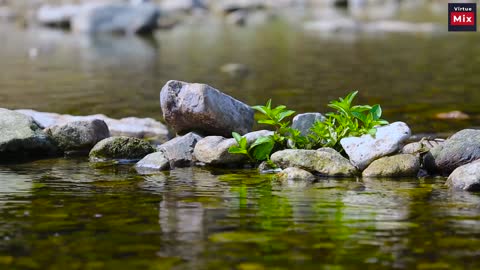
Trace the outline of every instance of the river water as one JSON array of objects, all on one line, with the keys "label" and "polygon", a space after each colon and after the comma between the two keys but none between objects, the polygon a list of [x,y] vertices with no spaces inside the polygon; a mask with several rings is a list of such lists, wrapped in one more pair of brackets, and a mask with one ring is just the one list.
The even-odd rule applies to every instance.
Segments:
[{"label": "river water", "polygon": [[[480,195],[472,193],[451,192],[444,185],[445,178],[407,179],[324,179],[313,184],[279,183],[253,170],[229,170],[202,168],[179,169],[153,176],[139,176],[128,166],[96,168],[83,159],[54,159],[0,167],[0,269],[354,269],[358,268],[379,269],[478,269],[480,265]],[[358,103],[382,103],[385,119],[406,121],[415,133],[450,133],[463,128],[478,126],[480,111],[480,36],[475,33],[332,34],[327,36],[304,30],[300,25],[289,20],[278,18],[267,23],[241,28],[202,18],[167,31],[160,31],[152,38],[104,36],[88,37],[41,29],[24,30],[11,26],[0,26],[0,106],[13,109],[26,108],[60,113],[83,114],[103,113],[113,117],[139,116],[161,119],[158,97],[161,87],[170,79],[207,83],[251,105],[261,104],[270,98],[299,112],[327,110],[326,103],[353,90],[360,90]],[[250,70],[247,76],[230,76],[219,71],[221,66],[230,62],[246,64]],[[434,118],[437,113],[460,109],[472,116],[467,120],[441,120]]]}]

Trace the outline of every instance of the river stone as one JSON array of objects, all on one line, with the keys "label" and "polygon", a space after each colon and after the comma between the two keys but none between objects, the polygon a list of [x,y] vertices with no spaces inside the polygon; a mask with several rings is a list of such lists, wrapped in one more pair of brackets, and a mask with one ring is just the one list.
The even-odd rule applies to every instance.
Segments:
[{"label": "river stone", "polygon": [[42,6],[37,10],[36,14],[36,18],[37,22],[43,25],[53,27],[70,27],[71,19],[77,14],[82,7],[79,5],[70,5],[70,4],[55,6],[46,4]]},{"label": "river stone", "polygon": [[97,143],[89,153],[90,161],[94,162],[101,161],[117,160],[125,162],[130,162],[137,161],[141,159],[150,153],[155,152],[155,148],[150,144],[146,141],[141,139],[128,137],[118,136],[120,137],[111,137],[103,140]]},{"label": "river stone", "polygon": [[217,135],[225,137],[231,137],[232,132],[236,132],[242,134],[248,133],[252,128],[254,120],[254,111],[247,105],[231,97],[208,85],[204,84],[189,83],[172,80],[165,84],[160,93],[160,101],[163,114],[165,120],[177,133],[182,134],[192,131],[205,135]]},{"label": "river stone", "polygon": [[477,161],[461,166],[457,168],[451,173],[446,182],[446,185],[453,189],[469,191],[480,191],[480,161]]},{"label": "river stone", "polygon": [[25,159],[48,156],[56,153],[56,149],[54,145],[47,136],[32,118],[10,110],[0,108],[0,162],[11,162]]},{"label": "river stone", "polygon": [[480,130],[469,129],[465,129],[456,133],[449,138],[442,144],[435,147],[425,156],[424,161],[425,166],[431,173],[439,173],[443,175],[447,175],[460,166],[467,164],[480,158]]},{"label": "river stone", "polygon": [[310,129],[316,121],[324,122],[325,118],[322,114],[318,113],[302,113],[304,114],[299,114],[294,117],[293,120],[292,124],[292,128],[299,130],[303,136],[306,136],[311,133]]},{"label": "river stone", "polygon": [[424,138],[418,142],[413,142],[408,144],[404,146],[400,152],[403,154],[423,154],[427,152],[435,147],[440,144],[443,144],[444,140],[442,139],[426,139]]},{"label": "river stone", "polygon": [[179,167],[187,167],[192,165],[194,160],[193,157],[193,153],[195,146],[203,137],[195,133],[191,132],[183,136],[177,137],[165,143],[158,147],[158,151],[163,152],[165,157],[169,160],[171,170],[172,168]]},{"label": "river stone", "polygon": [[79,154],[83,153],[87,154],[98,142],[111,136],[110,135],[108,127],[104,121],[96,119],[91,121],[76,121],[57,126],[53,126],[45,130],[47,134],[58,147],[62,151],[67,154]]},{"label": "river stone", "polygon": [[276,174],[276,176],[277,180],[284,181],[300,180],[304,181],[311,182],[315,181],[315,176],[311,173],[305,170],[293,167],[289,167]]},{"label": "river stone", "polygon": [[271,157],[271,161],[278,166],[282,168],[294,167],[303,169],[314,173],[318,173],[324,176],[352,176],[357,174],[357,171],[347,159],[343,157],[340,153],[322,149],[318,150],[308,150],[288,149],[276,152]]},{"label": "river stone", "polygon": [[136,163],[135,168],[139,174],[148,174],[152,172],[158,171],[169,170],[170,168],[170,162],[168,158],[166,157],[164,152],[157,152],[149,154],[142,159],[138,162]]},{"label": "river stone", "polygon": [[410,129],[404,122],[396,122],[385,126],[379,127],[374,137],[368,134],[358,137],[348,137],[341,140],[340,143],[350,159],[351,163],[361,170],[365,169],[370,163],[379,158],[389,155],[398,151],[402,147],[404,142],[410,137],[411,133]]},{"label": "river stone", "polygon": [[400,154],[395,156],[383,157],[374,161],[363,171],[362,176],[365,177],[416,177],[420,169],[420,157],[410,154]]},{"label": "river stone", "polygon": [[148,3],[133,5],[126,3],[85,3],[71,21],[71,26],[74,32],[94,34],[97,33],[114,33],[137,34],[145,34],[152,33],[155,29],[157,25],[157,20],[159,16],[159,11],[156,5],[152,3]]},{"label": "river stone", "polygon": [[[233,138],[228,139],[220,136],[208,136],[197,142],[194,151],[194,155],[197,161],[207,164],[215,165],[228,164],[233,164],[242,162],[247,160],[247,157],[245,155],[235,154],[228,153],[228,149],[232,146],[237,144],[236,140]],[[273,135],[273,131],[261,130],[245,134],[244,136],[247,140],[248,145],[251,145],[257,139],[260,137]]]}]

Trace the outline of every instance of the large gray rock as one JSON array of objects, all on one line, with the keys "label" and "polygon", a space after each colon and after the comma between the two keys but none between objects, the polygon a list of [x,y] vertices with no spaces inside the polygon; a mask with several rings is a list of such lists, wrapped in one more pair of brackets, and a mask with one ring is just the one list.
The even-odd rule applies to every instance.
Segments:
[{"label": "large gray rock", "polygon": [[311,133],[310,129],[313,125],[315,122],[319,121],[321,122],[325,120],[325,118],[322,114],[318,113],[302,113],[304,114],[299,114],[294,117],[292,123],[292,128],[297,129],[300,131],[303,136],[306,136]]},{"label": "large gray rock", "polygon": [[416,177],[420,169],[420,157],[410,154],[401,154],[393,156],[384,157],[374,161],[362,172],[362,177]]},{"label": "large gray rock", "polygon": [[203,135],[217,135],[230,138],[233,131],[242,134],[248,133],[252,128],[254,120],[254,111],[247,105],[229,96],[210,86],[203,84],[189,83],[172,80],[165,84],[160,93],[160,101],[165,121],[179,134],[193,131]]},{"label": "large gray rock", "polygon": [[171,169],[178,167],[187,167],[192,165],[194,161],[193,154],[194,149],[198,141],[200,141],[203,137],[195,133],[191,132],[183,136],[177,137],[165,143],[158,147],[158,151],[163,152],[165,157],[168,159]]},{"label": "large gray rock", "polygon": [[50,127],[45,130],[47,134],[58,147],[62,151],[68,155],[71,154],[86,154],[100,141],[109,137],[110,135],[108,127],[104,121],[96,119],[91,121],[75,121],[62,125]]},{"label": "large gray rock", "polygon": [[469,191],[480,191],[480,161],[477,161],[461,166],[455,169],[450,175],[447,180],[446,185],[453,189]]},{"label": "large gray rock", "polygon": [[135,168],[139,174],[149,174],[153,172],[168,170],[170,169],[170,162],[167,157],[166,157],[164,152],[157,152],[149,154],[142,159],[138,162],[136,163]]},{"label": "large gray rock", "polygon": [[17,160],[31,158],[42,157],[52,155],[56,153],[56,149],[47,136],[32,118],[10,110],[0,108],[0,162],[13,162]]},{"label": "large gray rock", "polygon": [[121,137],[111,137],[103,140],[96,144],[90,152],[89,155],[90,161],[95,162],[100,162],[114,160],[124,162],[135,162],[143,158],[147,155],[151,153],[155,152],[155,148],[150,144],[147,141],[136,138],[126,137],[119,136]]},{"label": "large gray rock", "polygon": [[315,181],[315,176],[311,173],[305,170],[293,167],[289,167],[276,174],[276,179],[280,181],[295,181],[295,180],[311,182]]},{"label": "large gray rock", "polygon": [[134,5],[123,3],[87,3],[81,6],[80,12],[74,16],[71,24],[74,32],[87,33],[112,33],[141,34],[153,32],[157,26],[157,20],[159,16],[159,11],[156,5],[149,3]]},{"label": "large gray rock", "polygon": [[352,164],[361,170],[365,169],[371,162],[384,156],[386,156],[396,152],[401,148],[406,140],[410,137],[411,133],[410,129],[404,122],[397,122],[377,128],[377,131],[375,137],[368,134],[360,137],[350,137],[342,139],[340,142],[343,148],[349,157]]},{"label": "large gray rock", "polygon": [[467,164],[480,158],[480,130],[466,129],[456,133],[449,138],[442,144],[431,149],[429,153],[425,156],[424,161],[425,167],[432,173],[439,173],[443,175],[447,175],[460,166]]},{"label": "large gray rock", "polygon": [[294,167],[299,168],[326,176],[353,176],[357,174],[357,170],[348,160],[332,149],[327,149],[314,150],[307,150],[289,149],[276,152],[271,156],[271,161],[278,166],[282,168]]},{"label": "large gray rock", "polygon": [[107,125],[112,136],[123,136],[141,138],[147,138],[162,143],[168,141],[170,136],[167,127],[162,123],[151,118],[144,118],[130,117],[119,119],[113,119],[101,114],[83,116],[63,115],[55,113],[39,112],[32,110],[21,109],[16,111],[31,117],[43,128],[47,128],[58,125],[63,125],[71,122],[80,121],[92,121],[96,119],[103,120]]},{"label": "large gray rock", "polygon": [[[235,154],[228,153],[228,149],[232,146],[237,145],[237,143],[233,137],[228,139],[220,136],[208,136],[199,141],[196,145],[194,151],[194,155],[197,161],[207,164],[214,165],[218,165],[233,164],[242,162],[247,160],[247,157],[245,155]],[[273,132],[265,130],[261,130],[245,134],[244,136],[247,140],[248,145],[251,145],[257,138],[264,136],[269,136],[273,134]]]}]

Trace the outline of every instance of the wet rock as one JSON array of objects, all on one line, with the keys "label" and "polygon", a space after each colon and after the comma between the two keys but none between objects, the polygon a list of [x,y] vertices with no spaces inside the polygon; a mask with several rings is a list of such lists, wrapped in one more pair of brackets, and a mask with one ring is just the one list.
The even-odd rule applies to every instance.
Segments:
[{"label": "wet rock", "polygon": [[188,83],[179,81],[171,80],[162,89],[160,95],[160,101],[163,114],[165,120],[177,133],[182,134],[193,131],[203,135],[217,135],[225,137],[230,137],[233,131],[243,134],[247,133],[252,129],[254,112],[249,106],[229,96],[210,86],[203,84]]},{"label": "wet rock", "polygon": [[453,189],[469,191],[480,191],[480,161],[477,161],[461,166],[457,168],[451,173],[446,182],[446,185]]},{"label": "wet rock", "polygon": [[123,136],[141,138],[147,138],[162,143],[167,141],[170,137],[167,127],[163,124],[151,118],[144,118],[130,117],[119,119],[113,119],[101,114],[82,116],[62,115],[54,113],[40,112],[32,110],[15,110],[18,112],[31,117],[43,128],[47,128],[56,125],[62,125],[76,121],[92,121],[96,119],[103,120],[107,125],[112,136]]},{"label": "wet rock", "polygon": [[306,136],[311,133],[310,129],[316,121],[321,121],[321,122],[325,120],[325,117],[320,113],[302,113],[304,114],[299,114],[294,117],[293,120],[292,124],[292,128],[297,129],[300,131],[303,136]]},{"label": "wet rock", "polygon": [[250,10],[261,9],[266,7],[265,1],[261,0],[244,0],[240,1],[236,0],[225,0],[221,1],[218,1],[214,2],[212,6],[214,10],[218,12],[229,13],[241,10]]},{"label": "wet rock", "polygon": [[147,141],[136,138],[126,137],[121,136],[117,137],[111,137],[103,140],[96,144],[90,152],[89,155],[90,161],[95,162],[99,162],[112,160],[116,160],[122,162],[135,162],[143,158],[147,155],[151,153],[155,152],[155,148],[150,144]]},{"label": "wet rock", "polygon": [[460,166],[467,164],[480,158],[480,130],[466,129],[456,133],[449,138],[442,144],[431,149],[429,153],[425,156],[424,161],[425,166],[430,173],[439,173],[443,175],[447,175]]},{"label": "wet rock", "polygon": [[233,77],[243,77],[249,74],[249,69],[246,65],[238,63],[227,63],[220,68],[221,71]]},{"label": "wet rock", "polygon": [[363,27],[363,31],[374,33],[386,32],[387,33],[427,33],[436,32],[440,29],[438,25],[431,23],[415,23],[403,21],[381,20],[367,23]]},{"label": "wet rock", "polygon": [[240,10],[229,13],[226,17],[226,22],[230,24],[239,26],[243,26],[247,23],[248,13],[247,11],[243,10]]},{"label": "wet rock", "polygon": [[276,179],[282,181],[291,181],[295,180],[311,182],[315,181],[315,176],[311,173],[305,170],[293,167],[289,167],[276,174]]},{"label": "wet rock", "polygon": [[469,115],[460,111],[449,111],[451,112],[440,113],[436,114],[436,118],[439,119],[450,119],[465,120],[470,118]]},{"label": "wet rock", "polygon": [[361,170],[365,169],[370,163],[379,158],[389,155],[398,151],[402,147],[404,142],[410,137],[411,133],[410,129],[404,122],[397,122],[377,128],[376,136],[374,137],[368,134],[360,137],[350,137],[342,139],[340,142],[343,148],[349,157],[352,164]]},{"label": "wet rock", "polygon": [[183,136],[177,137],[165,143],[158,147],[158,151],[163,152],[170,164],[170,168],[183,167],[187,167],[193,165],[194,160],[193,157],[193,153],[195,146],[203,137],[195,133],[191,132]]},{"label": "wet rock", "polygon": [[442,139],[425,139],[425,138],[417,142],[410,143],[404,146],[400,152],[403,154],[423,154],[427,152],[431,149],[438,145],[442,144],[445,141]]},{"label": "wet rock", "polygon": [[88,154],[91,149],[100,141],[109,137],[110,135],[108,127],[104,121],[96,119],[91,121],[76,121],[57,126],[53,126],[45,130],[48,135],[61,151],[68,155],[73,154]]},{"label": "wet rock", "polygon": [[137,34],[145,34],[152,33],[156,28],[159,15],[159,11],[156,5],[149,3],[134,5],[118,3],[88,3],[83,5],[71,22],[73,31],[81,33],[114,33]]},{"label": "wet rock", "polygon": [[149,174],[155,172],[167,170],[171,169],[170,168],[170,162],[168,158],[166,156],[164,152],[157,152],[149,154],[142,159],[138,162],[136,163],[135,168],[139,174]]},{"label": "wet rock", "polygon": [[324,176],[352,176],[357,174],[357,171],[348,160],[335,151],[326,150],[322,149],[318,150],[308,150],[288,149],[276,152],[271,157],[271,161],[278,166],[282,168],[294,167],[303,169],[311,172],[320,174]]},{"label": "wet rock", "polygon": [[[207,164],[214,165],[222,165],[240,163],[247,160],[247,157],[244,155],[236,154],[232,154],[227,151],[232,146],[238,144],[233,137],[228,139],[220,136],[208,136],[199,141],[196,145],[194,151],[194,155],[197,161]],[[251,145],[257,138],[264,136],[269,136],[273,134],[273,132],[265,130],[261,130],[245,134],[244,136],[247,140],[248,145]]]},{"label": "wet rock", "polygon": [[165,13],[169,14],[174,13],[186,13],[191,12],[196,9],[203,9],[207,8],[207,6],[204,0],[165,0],[161,2],[160,2],[159,6],[161,11],[162,11],[162,14]]},{"label": "wet rock", "polygon": [[258,167],[258,171],[261,173],[271,173],[283,171],[281,170],[283,169],[272,166],[268,162],[264,161],[263,162],[262,161]]},{"label": "wet rock", "polygon": [[417,156],[409,154],[402,154],[393,156],[384,157],[374,161],[363,171],[362,176],[365,177],[416,177],[419,171],[420,167],[420,158]]},{"label": "wet rock", "polygon": [[48,137],[34,121],[32,118],[10,110],[0,108],[0,162],[13,162],[19,160],[50,156],[55,154],[57,150]]},{"label": "wet rock", "polygon": [[53,27],[58,27],[65,28],[70,27],[71,19],[77,14],[82,7],[79,5],[69,5],[53,6],[47,4],[39,8],[36,14],[36,18],[37,22],[43,25]]}]

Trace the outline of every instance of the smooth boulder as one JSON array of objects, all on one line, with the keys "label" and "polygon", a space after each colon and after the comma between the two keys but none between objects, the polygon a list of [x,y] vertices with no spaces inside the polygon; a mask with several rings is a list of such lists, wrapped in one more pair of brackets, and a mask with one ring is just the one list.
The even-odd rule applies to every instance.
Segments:
[{"label": "smooth boulder", "polygon": [[325,176],[353,176],[357,174],[356,168],[345,158],[340,153],[328,148],[324,148],[317,150],[309,150],[289,149],[276,152],[271,156],[271,161],[278,166],[282,168],[294,167]]},{"label": "smooth boulder", "polygon": [[251,131],[254,120],[254,110],[247,105],[231,97],[208,85],[204,84],[189,83],[172,80],[165,84],[160,93],[160,101],[164,119],[177,133],[184,134],[192,131],[204,135],[216,135],[230,138],[233,131],[241,134],[245,134]]},{"label": "smooth boulder", "polygon": [[410,129],[404,122],[396,122],[385,126],[378,127],[375,136],[368,134],[358,137],[348,137],[341,140],[340,143],[347,154],[351,163],[359,169],[362,170],[375,160],[380,158],[397,152],[403,145],[406,140],[410,137],[411,133]]},{"label": "smooth boulder", "polygon": [[470,191],[480,191],[480,161],[476,161],[471,163],[461,166],[457,168],[451,173],[446,182],[446,185],[453,189],[459,190]]},{"label": "smooth boulder", "polygon": [[465,129],[456,133],[449,138],[442,144],[434,147],[424,158],[425,167],[432,173],[438,173],[444,175],[448,175],[457,168],[461,166],[472,162],[480,158],[480,130],[469,129]]},{"label": "smooth boulder", "polygon": [[187,167],[193,165],[194,160],[193,155],[194,149],[198,141],[200,141],[203,137],[195,133],[191,132],[183,136],[177,137],[159,146],[158,149],[159,152],[163,152],[169,162],[171,170],[176,167]]},{"label": "smooth boulder", "polygon": [[47,134],[58,147],[62,151],[67,154],[80,154],[84,153],[86,154],[100,141],[111,136],[108,127],[104,121],[96,119],[91,121],[75,121],[63,125],[53,126],[45,130]]},{"label": "smooth boulder", "polygon": [[13,162],[19,160],[55,155],[57,153],[57,149],[48,137],[32,118],[11,110],[0,108],[0,162]]},{"label": "smooth boulder", "polygon": [[310,130],[314,124],[318,121],[322,122],[326,119],[325,118],[321,113],[302,113],[304,114],[299,114],[294,117],[292,123],[292,128],[299,130],[303,136],[306,136],[312,132]]},{"label": "smooth boulder", "polygon": [[362,177],[416,177],[420,169],[420,159],[418,156],[410,154],[399,154],[399,155],[384,157],[374,161],[362,172]]},{"label": "smooth boulder", "polygon": [[149,154],[143,158],[138,162],[135,164],[135,168],[139,174],[148,174],[153,172],[160,171],[169,170],[170,168],[170,162],[168,158],[166,157],[164,152],[156,152]]},{"label": "smooth boulder", "polygon": [[151,144],[144,140],[136,138],[119,136],[120,137],[111,137],[103,140],[97,143],[90,152],[89,155],[90,161],[94,162],[98,162],[114,160],[122,162],[135,162],[143,158],[147,155],[151,153],[155,152],[155,148]]},{"label": "smooth boulder", "polygon": [[[236,154],[232,154],[227,151],[232,146],[237,145],[236,139],[232,138],[226,138],[219,136],[208,136],[197,142],[194,151],[194,155],[197,161],[207,164],[214,165],[219,165],[234,164],[242,162],[249,159],[244,155]],[[250,145],[254,143],[257,139],[263,136],[269,136],[273,134],[273,131],[261,130],[249,133],[248,133],[243,136],[247,139],[247,144]]]},{"label": "smooth boulder", "polygon": [[315,176],[311,173],[305,170],[293,167],[289,167],[276,174],[276,179],[280,181],[302,181],[311,182],[315,181]]}]

